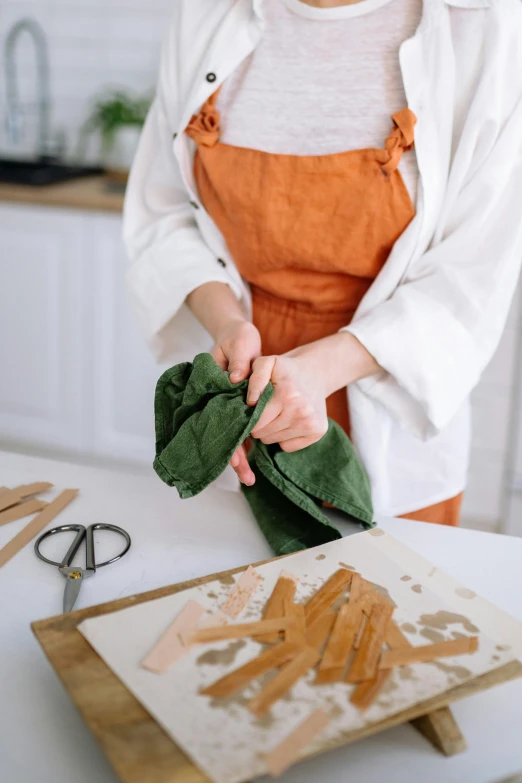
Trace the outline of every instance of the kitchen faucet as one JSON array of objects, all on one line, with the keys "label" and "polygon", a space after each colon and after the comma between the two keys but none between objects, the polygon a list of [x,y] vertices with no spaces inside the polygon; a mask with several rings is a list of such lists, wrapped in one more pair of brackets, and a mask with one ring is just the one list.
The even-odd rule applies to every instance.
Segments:
[{"label": "kitchen faucet", "polygon": [[7,128],[10,139],[13,143],[18,143],[22,135],[23,121],[18,91],[16,60],[15,55],[17,42],[25,30],[32,38],[36,54],[38,87],[39,129],[38,151],[40,156],[45,156],[49,151],[50,111],[50,89],[48,49],[44,31],[38,23],[30,18],[20,20],[14,24],[7,35],[4,58],[7,108]]}]

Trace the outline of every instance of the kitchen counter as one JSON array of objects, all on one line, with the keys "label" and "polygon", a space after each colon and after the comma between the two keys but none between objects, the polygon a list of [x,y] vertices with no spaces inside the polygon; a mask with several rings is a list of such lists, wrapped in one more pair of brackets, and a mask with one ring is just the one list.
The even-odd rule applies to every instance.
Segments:
[{"label": "kitchen counter", "polygon": [[[192,500],[180,501],[175,490],[168,488],[151,472],[124,473],[0,452],[0,484],[10,486],[41,480],[55,483],[55,494],[65,488],[79,487],[80,495],[52,524],[108,522],[128,529],[133,541],[131,550],[121,561],[98,572],[83,585],[76,609],[267,558],[271,554],[241,494],[213,487]],[[60,613],[64,582],[57,570],[38,560],[29,544],[0,570],[2,617],[0,624],[0,750],[2,783],[71,781],[75,783],[118,783],[96,742],[83,723],[30,630],[29,622]],[[468,751],[447,760],[407,724],[300,764],[283,775],[281,783],[345,783],[348,779],[374,783],[408,783],[421,780],[425,783],[500,783],[522,771],[522,678],[456,703],[452,709],[468,743]],[[522,539],[395,519],[380,519],[380,526],[463,583],[522,620]],[[0,527],[0,547],[28,523],[25,519]],[[65,545],[58,536],[49,542],[48,556],[58,555]]]},{"label": "kitchen counter", "polygon": [[6,183],[0,183],[0,202],[17,203],[74,209],[121,213],[123,208],[124,189],[109,181],[102,175],[71,180],[66,182],[39,187]]}]

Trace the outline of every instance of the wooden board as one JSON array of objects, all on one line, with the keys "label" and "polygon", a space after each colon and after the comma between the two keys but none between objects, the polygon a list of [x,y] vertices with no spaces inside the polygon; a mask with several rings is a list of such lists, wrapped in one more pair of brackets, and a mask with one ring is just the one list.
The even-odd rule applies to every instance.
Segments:
[{"label": "wooden board", "polygon": [[[88,618],[102,615],[179,592],[225,576],[229,576],[244,571],[245,567],[211,575],[33,623],[32,628],[48,658],[91,731],[97,739],[122,783],[207,783],[208,779],[183,753],[97,654],[77,629],[78,624]],[[496,685],[522,676],[522,663],[515,661],[494,671],[474,679],[378,723],[353,732],[329,747],[347,744],[446,707],[451,703]]]}]

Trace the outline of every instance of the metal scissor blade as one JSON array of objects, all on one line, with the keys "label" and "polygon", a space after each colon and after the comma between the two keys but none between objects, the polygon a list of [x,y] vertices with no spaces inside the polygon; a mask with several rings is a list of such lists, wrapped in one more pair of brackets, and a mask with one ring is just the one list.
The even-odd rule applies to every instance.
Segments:
[{"label": "metal scissor blade", "polygon": [[85,573],[83,569],[70,567],[64,567],[60,569],[60,571],[66,579],[63,603],[63,612],[66,613],[72,610],[78,596]]}]

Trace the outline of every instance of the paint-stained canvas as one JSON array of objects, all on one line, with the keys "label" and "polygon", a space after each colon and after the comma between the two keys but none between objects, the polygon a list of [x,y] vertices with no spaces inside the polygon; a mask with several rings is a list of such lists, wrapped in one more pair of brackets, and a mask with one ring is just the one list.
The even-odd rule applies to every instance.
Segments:
[{"label": "paint-stained canvas", "polygon": [[[262,686],[258,681],[226,701],[200,695],[200,690],[255,657],[264,648],[250,638],[197,646],[161,675],[145,670],[139,664],[190,599],[196,601],[212,614],[223,607],[238,577],[229,577],[115,613],[84,621],[79,629],[112,670],[173,739],[215,783],[238,783],[266,773],[264,756],[278,745],[297,725],[319,707],[330,717],[326,728],[305,751],[310,754],[329,747],[353,731],[382,720],[417,703],[522,656],[522,624],[473,593],[379,528],[285,558],[284,569],[299,579],[295,601],[306,602],[339,567],[357,571],[397,605],[393,616],[413,646],[473,635],[479,636],[478,652],[428,663],[410,665],[395,669],[376,702],[363,714],[348,701],[353,687],[344,683],[314,686],[311,671],[260,720],[244,707]],[[231,623],[260,619],[264,606],[282,570],[284,563],[275,561],[256,569],[263,578],[245,610]]]}]

